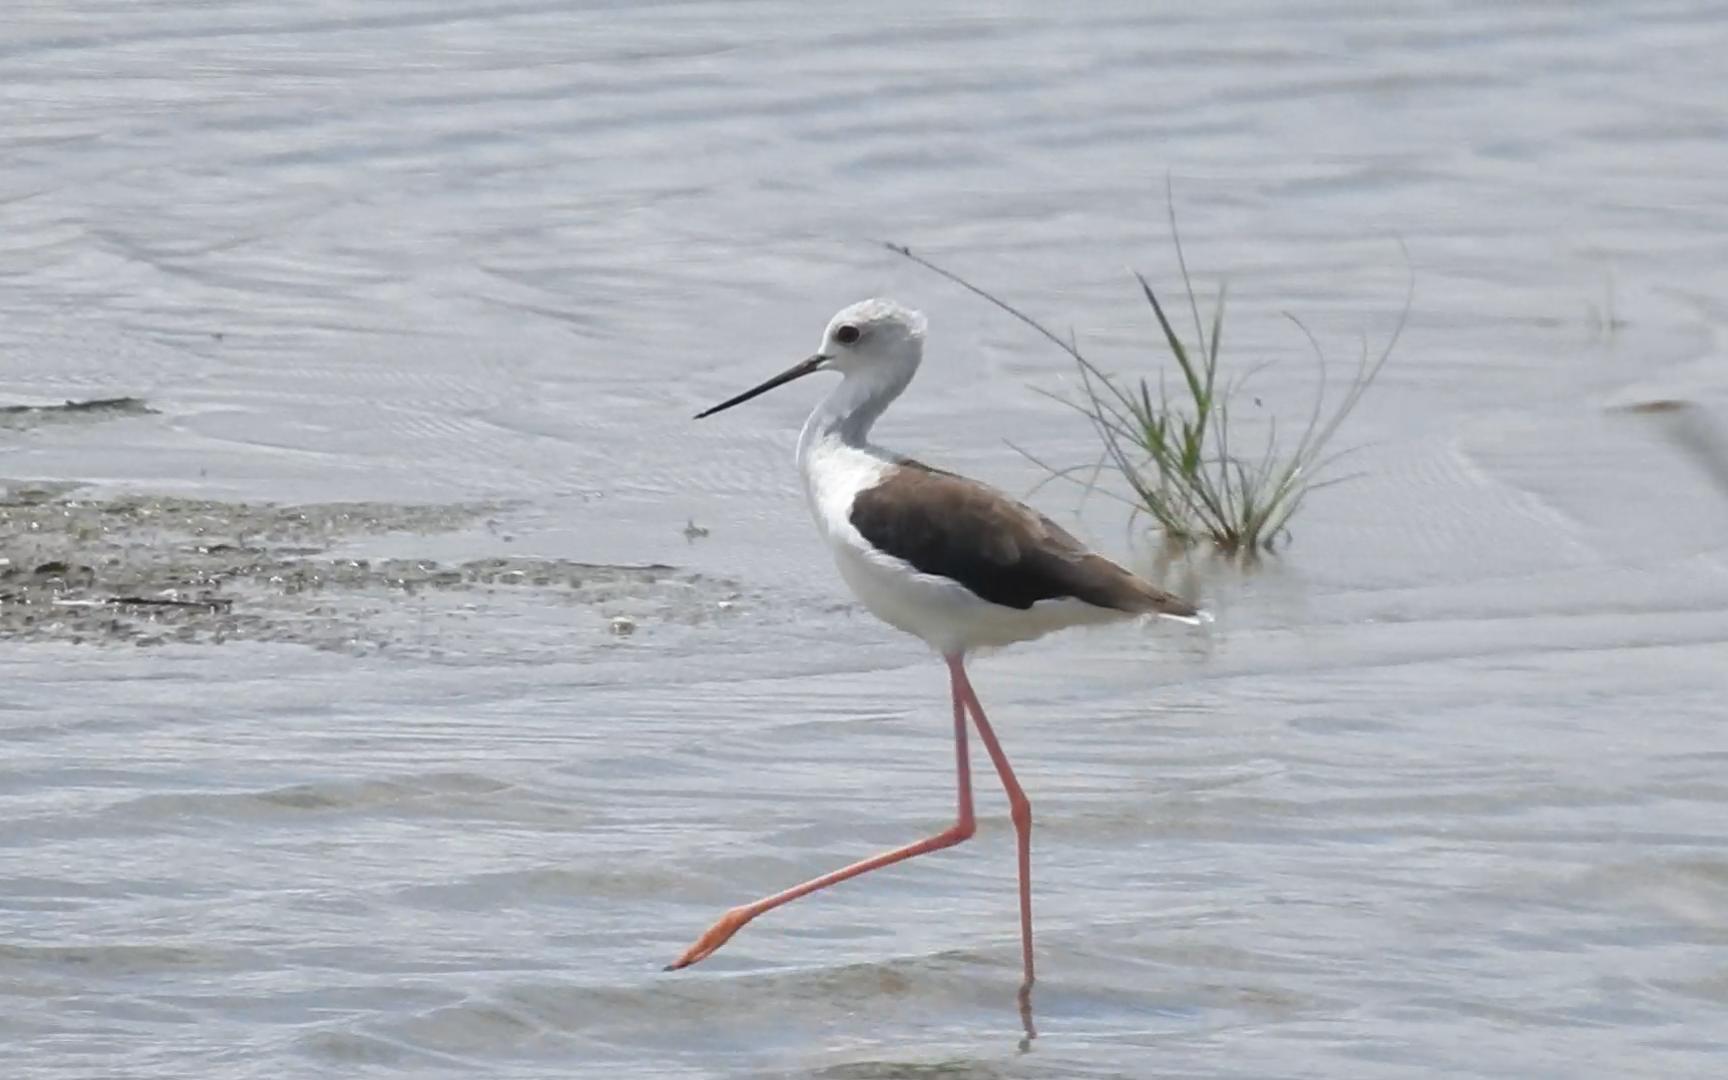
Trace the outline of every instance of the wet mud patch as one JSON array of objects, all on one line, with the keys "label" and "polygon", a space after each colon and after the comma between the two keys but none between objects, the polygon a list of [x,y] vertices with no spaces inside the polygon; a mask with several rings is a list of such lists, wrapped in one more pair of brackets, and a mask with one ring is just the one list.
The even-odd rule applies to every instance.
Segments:
[{"label": "wet mud patch", "polygon": [[413,537],[491,524],[508,507],[498,504],[401,505],[384,503],[248,504],[158,496],[78,498],[79,485],[0,482],[0,639],[131,646],[242,641],[288,642],[341,651],[367,652],[385,649],[436,652],[449,643],[446,630],[483,616],[532,617],[532,613],[557,612],[551,631],[616,640],[648,622],[699,623],[730,610],[737,595],[730,583],[660,565],[610,565],[555,559],[493,557],[448,563],[408,556],[367,559],[333,557],[330,550],[357,536],[400,535],[410,551]]},{"label": "wet mud patch", "polygon": [[0,430],[26,430],[50,424],[93,422],[124,417],[153,415],[158,412],[140,399],[131,397],[118,397],[78,401],[68,400],[58,405],[41,406],[21,405],[0,405]]}]

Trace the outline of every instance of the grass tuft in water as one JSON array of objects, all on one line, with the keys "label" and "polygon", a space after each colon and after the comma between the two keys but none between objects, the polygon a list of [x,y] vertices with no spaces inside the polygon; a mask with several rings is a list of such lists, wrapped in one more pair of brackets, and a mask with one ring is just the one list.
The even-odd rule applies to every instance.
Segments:
[{"label": "grass tuft in water", "polygon": [[1147,514],[1169,541],[1182,545],[1209,542],[1225,553],[1247,555],[1270,551],[1289,538],[1289,523],[1311,492],[1347,478],[1325,476],[1341,455],[1327,452],[1329,442],[1378,376],[1404,329],[1413,296],[1413,276],[1397,324],[1382,350],[1372,355],[1365,342],[1350,382],[1339,400],[1328,409],[1327,365],[1316,338],[1296,317],[1287,315],[1313,350],[1319,374],[1313,405],[1295,442],[1283,443],[1274,417],[1259,452],[1243,456],[1232,442],[1232,404],[1257,368],[1233,379],[1222,378],[1220,362],[1227,294],[1222,284],[1212,301],[1210,320],[1205,319],[1171,214],[1177,259],[1193,324],[1193,338],[1187,341],[1178,333],[1150,282],[1136,271],[1133,276],[1157,323],[1162,348],[1174,367],[1137,380],[1108,373],[1084,355],[1074,337],[1065,338],[1008,301],[898,244],[886,247],[957,284],[1009,314],[1057,346],[1076,363],[1081,391],[1072,397],[1040,391],[1087,417],[1101,444],[1100,458],[1089,465],[1053,468],[1016,445],[1014,449],[1048,472],[1050,479],[1073,480],[1092,492],[1105,467],[1117,473],[1131,490],[1134,515]]}]

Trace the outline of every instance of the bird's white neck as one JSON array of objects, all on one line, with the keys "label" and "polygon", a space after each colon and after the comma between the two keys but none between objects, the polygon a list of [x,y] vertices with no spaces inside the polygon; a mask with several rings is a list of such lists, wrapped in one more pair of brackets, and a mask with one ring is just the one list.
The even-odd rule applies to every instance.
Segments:
[{"label": "bird's white neck", "polygon": [[867,448],[870,429],[891,402],[903,392],[916,371],[917,363],[913,361],[905,364],[875,366],[846,373],[841,383],[812,410],[801,432],[798,447],[800,465],[805,465],[819,448],[836,444],[859,449]]}]

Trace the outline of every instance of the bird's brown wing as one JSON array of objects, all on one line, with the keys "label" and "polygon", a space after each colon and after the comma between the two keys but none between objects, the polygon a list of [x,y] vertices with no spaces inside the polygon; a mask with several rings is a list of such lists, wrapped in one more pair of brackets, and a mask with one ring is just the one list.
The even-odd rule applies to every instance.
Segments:
[{"label": "bird's brown wing", "polygon": [[923,573],[950,578],[988,602],[1023,610],[1045,599],[1073,598],[1095,606],[1127,612],[1194,616],[1197,609],[1089,550],[1055,522],[983,483],[904,459],[875,486],[856,495],[849,520],[869,543]]}]

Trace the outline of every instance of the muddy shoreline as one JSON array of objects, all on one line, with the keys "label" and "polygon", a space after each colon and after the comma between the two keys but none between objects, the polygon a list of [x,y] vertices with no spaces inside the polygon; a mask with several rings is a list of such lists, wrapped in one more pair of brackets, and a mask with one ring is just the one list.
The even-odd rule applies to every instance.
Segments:
[{"label": "muddy shoreline", "polygon": [[[377,502],[286,505],[229,502],[140,494],[95,499],[73,482],[0,482],[0,640],[143,646],[242,641],[291,642],[323,649],[380,649],[397,643],[390,610],[434,595],[461,594],[469,600],[504,590],[536,590],[549,602],[593,607],[613,635],[631,634],[641,616],[632,602],[656,592],[680,596],[683,603],[660,604],[656,611],[686,620],[729,609],[735,596],[729,584],[661,564],[617,565],[544,558],[490,557],[451,563],[411,555],[416,537],[497,523],[508,503],[401,505]],[[350,539],[398,535],[409,554],[385,558],[345,558],[331,553]]]}]

